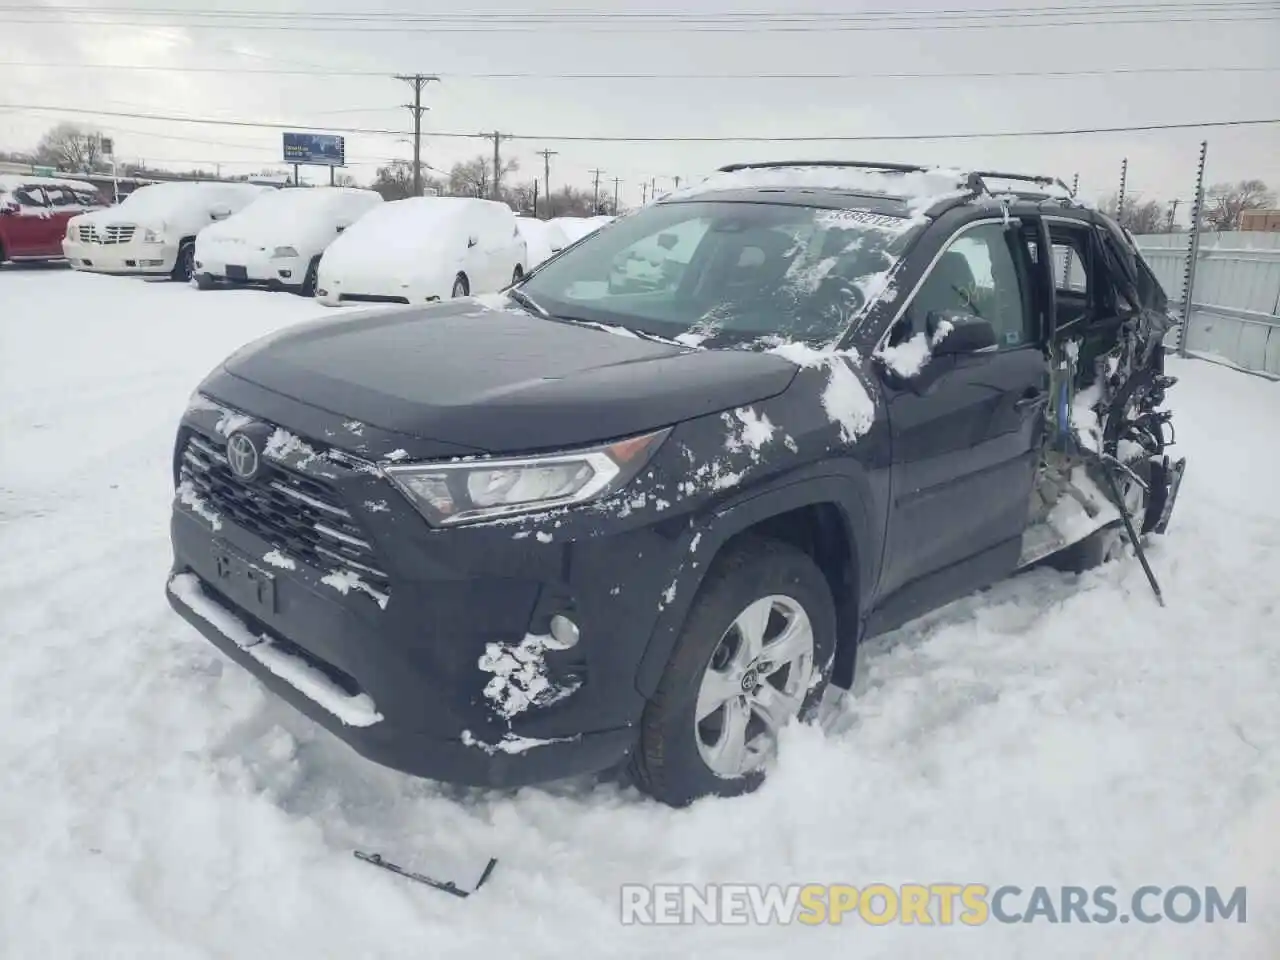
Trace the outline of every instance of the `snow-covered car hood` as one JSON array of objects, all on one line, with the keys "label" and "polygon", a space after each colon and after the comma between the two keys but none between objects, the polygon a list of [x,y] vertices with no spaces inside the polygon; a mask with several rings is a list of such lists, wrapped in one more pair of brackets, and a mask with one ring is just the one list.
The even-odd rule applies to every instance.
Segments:
[{"label": "snow-covered car hood", "polygon": [[318,230],[301,228],[293,224],[286,224],[264,229],[245,229],[232,218],[226,221],[212,224],[202,229],[197,236],[197,244],[246,246],[252,249],[271,251],[278,247],[310,246],[307,240],[312,240]]},{"label": "snow-covered car hood", "polygon": [[377,243],[353,230],[348,230],[328,246],[323,255],[321,270],[324,279],[344,284],[357,280],[366,283],[395,284],[431,283],[446,275],[450,282],[463,258],[462,252],[431,236],[402,238],[394,244]]},{"label": "snow-covered car hood", "polygon": [[694,350],[581,325],[544,320],[515,306],[495,308],[470,298],[428,307],[367,312],[292,328],[232,355],[201,389],[231,406],[250,384],[394,433],[494,453],[563,448],[636,433],[772,397],[787,388],[800,368],[782,356],[739,350]]}]

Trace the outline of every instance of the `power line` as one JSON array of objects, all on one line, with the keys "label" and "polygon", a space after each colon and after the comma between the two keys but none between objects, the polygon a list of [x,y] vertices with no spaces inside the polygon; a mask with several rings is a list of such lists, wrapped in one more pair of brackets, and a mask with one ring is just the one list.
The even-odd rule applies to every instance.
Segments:
[{"label": "power line", "polygon": [[[609,18],[598,23],[545,21],[524,23],[506,21],[438,24],[419,20],[396,22],[368,18],[326,23],[281,20],[259,21],[225,20],[221,23],[196,20],[194,11],[183,14],[182,21],[147,20],[76,19],[75,26],[147,28],[179,25],[183,30],[295,31],[319,33],[374,34],[384,33],[479,34],[543,32],[549,25],[562,33],[588,34],[679,33],[810,33],[1022,29],[1135,24],[1243,23],[1276,21],[1280,16],[1264,13],[1275,7],[1243,8],[1241,13],[1263,13],[1249,16],[1212,16],[1204,14],[1226,10],[1219,7],[1193,16],[1170,16],[1162,9],[1141,10],[1137,16],[1094,15],[1078,19],[1089,11],[1058,14],[1042,19],[1023,14],[1020,20],[995,19],[979,14],[969,14],[967,19],[904,19],[877,21],[840,19],[822,20],[647,21],[636,23]],[[42,19],[0,18],[2,23],[31,25],[64,25],[67,21],[57,16]]]},{"label": "power line", "polygon": [[[880,72],[785,72],[727,73],[623,72],[595,73],[491,72],[439,73],[439,79],[492,80],[679,80],[683,81],[716,80],[734,81],[896,79],[988,79],[1173,74],[1248,73],[1280,72],[1280,66],[1171,66],[1054,70],[923,72],[898,71]],[[386,77],[385,70],[313,70],[121,64],[0,61],[0,67],[31,68],[65,70],[111,70],[205,74],[261,75],[335,77]]]},{"label": "power line", "polygon": [[59,6],[54,8],[41,4],[13,5],[0,8],[7,12],[34,14],[86,14],[106,16],[137,15],[160,17],[273,20],[464,24],[486,23],[645,22],[681,23],[862,21],[952,18],[974,19],[1050,17],[1064,15],[1110,16],[1120,14],[1266,9],[1273,6],[1271,0],[1184,0],[1163,3],[1149,1],[1122,3],[1085,3],[1055,6],[968,8],[929,8],[840,11],[823,10],[633,11],[548,10],[447,12],[344,10],[181,9],[169,7],[105,6]]},{"label": "power line", "polygon": [[[710,136],[630,136],[588,135],[503,134],[503,139],[569,142],[624,143],[790,143],[899,141],[926,140],[970,140],[1027,137],[1043,137],[1267,125],[1280,124],[1280,118],[1197,121],[1099,127],[956,133],[874,135]],[[219,126],[297,131],[318,130],[335,133],[401,137],[410,135],[404,131],[390,129],[322,127],[311,124],[201,118],[52,106],[36,104],[0,104],[0,109],[26,110]],[[492,138],[491,133],[432,131],[432,136],[463,139]]]}]

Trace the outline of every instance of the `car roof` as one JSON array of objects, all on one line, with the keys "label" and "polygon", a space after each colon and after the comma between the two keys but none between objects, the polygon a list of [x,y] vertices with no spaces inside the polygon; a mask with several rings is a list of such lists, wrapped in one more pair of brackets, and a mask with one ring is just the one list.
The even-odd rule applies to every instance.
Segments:
[{"label": "car roof", "polygon": [[29,176],[14,174],[0,174],[0,191],[9,190],[24,186],[59,186],[88,191],[97,192],[97,188],[88,182],[67,178],[62,178],[38,176]]},{"label": "car roof", "polygon": [[1075,199],[1062,181],[1048,176],[870,162],[825,160],[737,164],[724,167],[706,179],[660,198],[657,203],[675,203],[702,200],[722,202],[763,202],[836,209],[857,209],[890,216],[911,217],[936,217],[958,205],[1001,206],[1020,213],[1043,212],[1050,206],[1056,215],[1074,214],[1082,219],[1085,206]]}]

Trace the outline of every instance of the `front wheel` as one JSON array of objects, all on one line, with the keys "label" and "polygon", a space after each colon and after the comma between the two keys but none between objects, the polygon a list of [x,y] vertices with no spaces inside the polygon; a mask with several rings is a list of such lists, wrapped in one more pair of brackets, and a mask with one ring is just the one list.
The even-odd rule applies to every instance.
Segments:
[{"label": "front wheel", "polygon": [[469,286],[467,278],[464,274],[458,274],[454,282],[451,294],[452,298],[459,298],[469,296]]},{"label": "front wheel", "polygon": [[179,248],[174,267],[170,275],[173,280],[183,282],[190,282],[194,272],[194,241],[184,241]]},{"label": "front wheel", "polygon": [[836,640],[836,607],[824,575],[806,554],[784,542],[751,539],[718,558],[695,599],[655,695],[643,713],[639,745],[631,766],[632,779],[641,790],[671,806],[683,806],[704,795],[734,796],[757,789],[776,753],[779,732],[793,719],[807,720],[815,711],[827,682]]},{"label": "front wheel", "polygon": [[314,297],[316,292],[318,281],[318,270],[320,261],[320,257],[314,257],[310,262],[302,284],[299,290],[299,295],[303,297],[310,298]]}]

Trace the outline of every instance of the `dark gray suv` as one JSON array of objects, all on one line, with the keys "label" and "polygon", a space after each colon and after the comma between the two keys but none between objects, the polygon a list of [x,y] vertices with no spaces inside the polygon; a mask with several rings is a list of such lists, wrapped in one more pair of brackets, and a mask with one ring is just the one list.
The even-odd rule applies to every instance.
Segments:
[{"label": "dark gray suv", "polygon": [[1085,567],[1166,528],[1186,461],[1171,462],[1162,339],[1170,324],[1162,290],[1123,230],[1049,179],[858,162],[738,165],[618,220],[560,253],[502,295],[344,316],[295,327],[240,350],[203,381],[178,429],[169,600],[202,634],[291,703],[372,760],[436,780],[503,787],[626,765],[639,787],[669,804],[750,790],[764,778],[782,725],[810,716],[827,685],[851,686],[858,643],[1036,562]]}]

